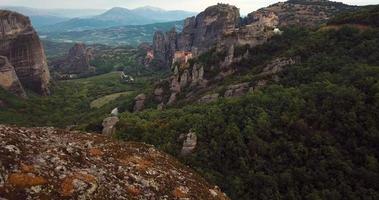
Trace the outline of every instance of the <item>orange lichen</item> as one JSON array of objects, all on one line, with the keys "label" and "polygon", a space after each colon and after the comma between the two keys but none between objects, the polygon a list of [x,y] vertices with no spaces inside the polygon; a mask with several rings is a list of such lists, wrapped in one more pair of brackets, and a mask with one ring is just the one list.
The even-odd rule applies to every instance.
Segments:
[{"label": "orange lichen", "polygon": [[89,150],[89,155],[92,156],[96,157],[100,157],[104,154],[101,150],[96,148],[93,148]]},{"label": "orange lichen", "polygon": [[65,197],[66,197],[73,196],[71,195],[75,192],[74,181],[75,180],[79,180],[83,181],[87,183],[94,183],[96,182],[96,178],[94,176],[87,174],[79,173],[75,173],[75,174],[64,179],[61,185],[61,195]]},{"label": "orange lichen", "polygon": [[33,173],[35,169],[34,170],[34,166],[30,165],[27,165],[23,163],[21,163],[21,171],[25,173]]},{"label": "orange lichen", "polygon": [[176,187],[172,192],[172,195],[176,198],[186,198],[187,196],[187,194],[182,191],[180,187]]},{"label": "orange lichen", "polygon": [[47,180],[44,178],[40,176],[37,176],[31,173],[14,173],[9,175],[8,182],[12,185],[16,187],[22,188],[35,186],[47,184]]},{"label": "orange lichen", "polygon": [[132,196],[137,196],[141,194],[141,191],[137,188],[134,186],[128,186],[127,189],[128,194],[130,194]]},{"label": "orange lichen", "polygon": [[140,157],[136,156],[131,156],[124,159],[120,159],[119,161],[123,164],[125,165],[129,165],[133,164],[135,165],[137,169],[141,170],[145,170],[153,165],[152,164],[150,161],[149,161]]}]

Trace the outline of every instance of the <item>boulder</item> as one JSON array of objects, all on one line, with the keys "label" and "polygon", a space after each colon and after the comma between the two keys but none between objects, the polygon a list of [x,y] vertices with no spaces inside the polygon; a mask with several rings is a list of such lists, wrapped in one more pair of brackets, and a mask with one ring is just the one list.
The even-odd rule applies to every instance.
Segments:
[{"label": "boulder", "polygon": [[0,55],[6,57],[11,65],[12,65],[22,86],[35,92],[42,95],[49,95],[49,87],[50,75],[43,47],[37,33],[32,26],[29,18],[17,13],[9,11],[0,10]]},{"label": "boulder", "polygon": [[197,136],[195,132],[191,131],[187,134],[186,134],[184,142],[183,140],[183,145],[181,151],[181,155],[184,156],[188,155],[192,153],[196,147],[197,143]]},{"label": "boulder", "polygon": [[134,112],[138,112],[143,110],[145,105],[143,104],[145,104],[146,96],[145,94],[139,94],[136,98],[135,96]]},{"label": "boulder", "polygon": [[102,133],[104,135],[109,136],[113,136],[115,134],[116,130],[116,129],[115,125],[119,122],[119,118],[115,116],[111,117],[109,117],[104,119],[102,123],[103,128]]}]

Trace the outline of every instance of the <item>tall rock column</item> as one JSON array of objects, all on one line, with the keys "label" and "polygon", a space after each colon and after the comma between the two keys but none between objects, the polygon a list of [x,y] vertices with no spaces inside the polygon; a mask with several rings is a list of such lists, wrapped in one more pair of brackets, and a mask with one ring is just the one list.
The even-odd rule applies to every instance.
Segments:
[{"label": "tall rock column", "polygon": [[9,11],[4,11],[0,10],[0,55],[6,57],[14,68],[18,78],[23,86],[42,95],[48,95],[49,91],[48,87],[50,76],[46,58],[42,44],[36,32],[32,26],[29,18],[17,13]]}]

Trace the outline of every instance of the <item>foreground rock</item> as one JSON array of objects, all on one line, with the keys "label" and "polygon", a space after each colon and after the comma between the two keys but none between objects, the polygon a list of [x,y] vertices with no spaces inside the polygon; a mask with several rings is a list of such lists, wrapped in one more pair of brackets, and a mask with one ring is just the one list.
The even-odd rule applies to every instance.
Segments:
[{"label": "foreground rock", "polygon": [[0,199],[123,199],[228,199],[225,195],[205,181],[186,167],[171,157],[157,150],[151,146],[137,143],[128,143],[116,142],[106,137],[85,133],[71,132],[50,128],[19,128],[0,125]]},{"label": "foreground rock", "polygon": [[[13,66],[17,76],[23,87],[34,91],[42,95],[48,95],[49,91],[48,87],[50,76],[44,51],[40,40],[36,32],[32,26],[29,18],[17,13],[9,11],[0,10],[0,55],[7,58],[11,66]],[[16,94],[22,96],[22,92],[16,91]],[[11,89],[12,93],[15,90]],[[3,87],[5,86],[1,83],[0,83]]]},{"label": "foreground rock", "polygon": [[106,136],[110,136],[110,137],[114,135],[116,131],[116,127],[115,127],[118,122],[119,122],[119,118],[117,116],[113,116],[111,117],[105,118],[102,123],[103,128],[102,133],[102,134]]}]

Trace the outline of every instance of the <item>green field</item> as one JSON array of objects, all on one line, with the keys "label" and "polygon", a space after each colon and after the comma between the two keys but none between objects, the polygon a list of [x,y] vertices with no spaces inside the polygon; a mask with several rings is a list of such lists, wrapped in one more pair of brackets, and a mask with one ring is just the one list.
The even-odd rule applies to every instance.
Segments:
[{"label": "green field", "polygon": [[114,100],[118,98],[123,95],[127,95],[131,93],[129,92],[119,92],[121,93],[116,93],[108,95],[105,96],[97,99],[91,102],[90,105],[91,108],[100,108],[105,105],[109,103],[109,102]]}]

